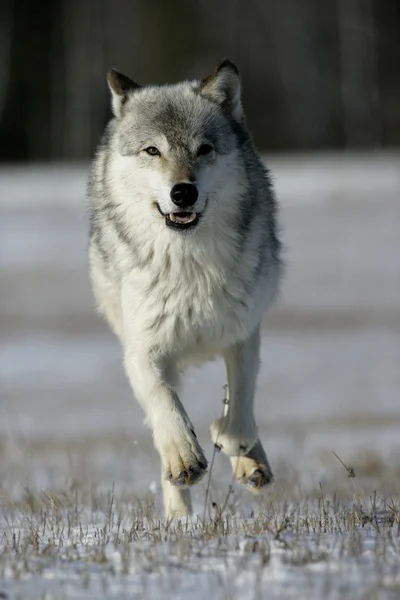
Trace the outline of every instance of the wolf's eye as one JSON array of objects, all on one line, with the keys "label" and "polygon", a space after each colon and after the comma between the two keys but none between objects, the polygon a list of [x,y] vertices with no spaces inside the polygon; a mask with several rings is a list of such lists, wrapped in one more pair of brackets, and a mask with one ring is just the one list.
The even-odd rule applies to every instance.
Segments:
[{"label": "wolf's eye", "polygon": [[150,155],[153,156],[159,156],[161,155],[159,150],[155,147],[154,146],[150,146],[150,147],[145,148],[145,152]]},{"label": "wolf's eye", "polygon": [[202,144],[199,148],[198,147],[197,156],[203,156],[209,154],[213,149],[211,145],[207,144]]}]

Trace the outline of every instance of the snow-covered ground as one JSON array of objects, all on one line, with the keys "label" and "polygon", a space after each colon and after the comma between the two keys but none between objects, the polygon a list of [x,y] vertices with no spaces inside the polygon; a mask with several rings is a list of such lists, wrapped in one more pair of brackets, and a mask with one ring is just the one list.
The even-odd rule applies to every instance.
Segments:
[{"label": "snow-covered ground", "polygon": [[[123,373],[118,344],[94,311],[87,275],[87,219],[84,195],[87,165],[0,169],[0,507],[0,592],[8,598],[194,598],[399,598],[400,592],[399,516],[400,482],[400,154],[386,154],[269,158],[282,208],[281,217],[288,269],[281,298],[265,320],[262,365],[257,396],[258,425],[277,481],[265,497],[254,500],[235,486],[221,518],[217,518],[231,481],[227,458],[216,456],[207,508],[214,525],[173,526],[168,532],[160,522],[159,464],[139,408],[133,401]],[[213,455],[208,433],[209,422],[220,414],[224,374],[220,361],[188,371],[182,397],[209,458]],[[195,509],[202,519],[207,480],[194,489]],[[355,469],[356,478],[349,478],[332,451]]]}]

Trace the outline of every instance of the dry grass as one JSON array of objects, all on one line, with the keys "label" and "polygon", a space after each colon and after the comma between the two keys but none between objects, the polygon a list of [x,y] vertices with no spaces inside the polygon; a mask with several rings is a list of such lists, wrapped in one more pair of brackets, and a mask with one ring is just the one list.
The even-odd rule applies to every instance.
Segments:
[{"label": "dry grass", "polygon": [[[281,598],[290,597],[382,599],[400,597],[400,510],[399,475],[397,467],[389,468],[376,456],[370,456],[349,467],[338,457],[332,460],[332,482],[316,482],[306,488],[296,476],[278,481],[264,497],[251,500],[238,488],[210,483],[205,516],[167,523],[163,521],[155,496],[151,494],[140,497],[113,487],[105,492],[75,478],[57,489],[26,489],[17,498],[0,487],[2,512],[0,540],[0,598],[18,599],[111,598],[163,598],[185,592],[186,598]],[[379,476],[381,487],[372,488]],[[199,491],[205,495],[207,482]]]}]

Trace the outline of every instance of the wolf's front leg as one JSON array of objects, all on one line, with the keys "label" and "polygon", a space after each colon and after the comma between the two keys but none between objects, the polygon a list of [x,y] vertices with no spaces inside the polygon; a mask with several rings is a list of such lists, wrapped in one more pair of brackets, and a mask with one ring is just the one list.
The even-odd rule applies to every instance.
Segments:
[{"label": "wolf's front leg", "polygon": [[148,423],[152,430],[155,445],[160,455],[162,466],[163,491],[166,513],[168,517],[190,514],[191,510],[190,495],[187,490],[172,489],[172,486],[187,486],[196,483],[205,474],[207,467],[207,461],[197,440],[193,426],[172,385],[174,378],[174,367],[155,350],[144,350],[143,345],[144,340],[141,335],[141,344],[137,344],[137,335],[131,343],[126,337],[124,343],[125,367],[135,396],[145,411]]},{"label": "wolf's front leg", "polygon": [[227,348],[223,354],[226,366],[229,392],[228,409],[223,417],[213,422],[211,426],[211,436],[215,445],[228,455],[234,457],[248,454],[257,441],[257,431],[254,418],[253,408],[256,380],[259,367],[259,357],[260,337],[259,328],[244,342],[239,342]]},{"label": "wolf's front leg", "polygon": [[242,481],[251,491],[256,492],[272,481],[273,477],[263,446],[258,438],[254,419],[253,406],[255,387],[259,364],[260,333],[258,328],[248,340],[228,348],[224,355],[227,369],[228,383],[224,416],[213,423],[211,427],[212,438],[217,447],[230,456],[233,472],[236,479]]},{"label": "wolf's front leg", "polygon": [[266,454],[259,439],[246,456],[230,456],[233,473],[236,480],[241,481],[252,493],[258,493],[265,486],[273,481],[273,476]]}]

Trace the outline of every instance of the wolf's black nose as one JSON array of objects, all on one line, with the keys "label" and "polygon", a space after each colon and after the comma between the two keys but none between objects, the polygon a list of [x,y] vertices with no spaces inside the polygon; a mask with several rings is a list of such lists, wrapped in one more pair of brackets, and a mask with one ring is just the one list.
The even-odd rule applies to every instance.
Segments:
[{"label": "wolf's black nose", "polygon": [[175,184],[171,190],[170,195],[173,203],[179,207],[184,208],[189,207],[194,205],[198,197],[198,191],[195,185],[190,183],[179,183]]}]

